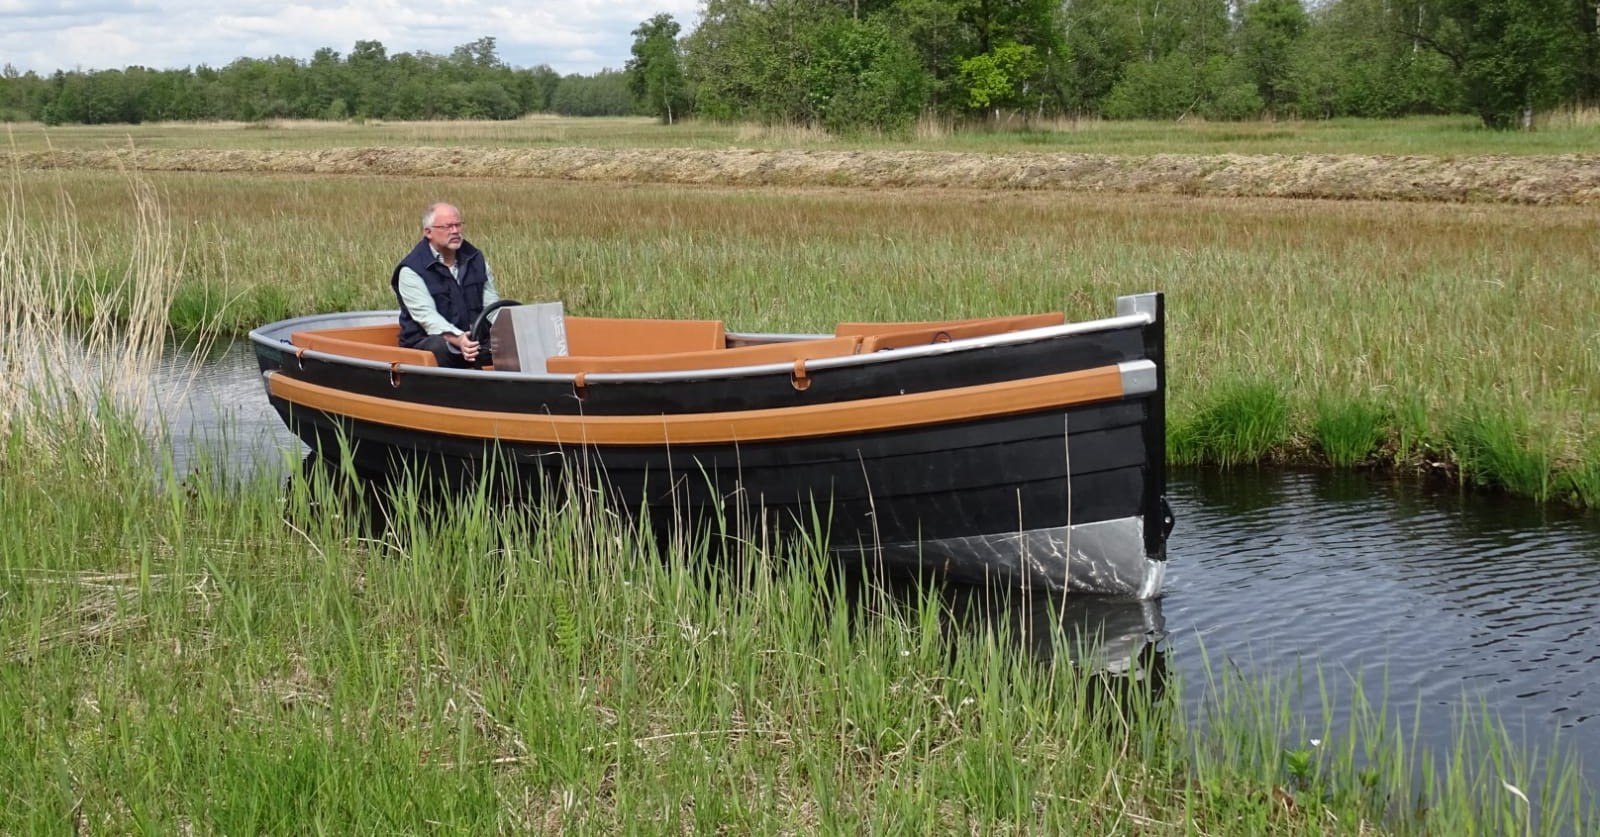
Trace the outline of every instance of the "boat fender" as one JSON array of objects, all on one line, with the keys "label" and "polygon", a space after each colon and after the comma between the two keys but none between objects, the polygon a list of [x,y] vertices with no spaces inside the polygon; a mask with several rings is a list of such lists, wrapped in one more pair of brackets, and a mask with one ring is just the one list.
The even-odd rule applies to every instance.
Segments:
[{"label": "boat fender", "polygon": [[805,358],[795,359],[793,370],[791,374],[791,383],[794,389],[802,392],[807,390],[811,384],[811,380],[808,376],[805,366],[806,362]]}]

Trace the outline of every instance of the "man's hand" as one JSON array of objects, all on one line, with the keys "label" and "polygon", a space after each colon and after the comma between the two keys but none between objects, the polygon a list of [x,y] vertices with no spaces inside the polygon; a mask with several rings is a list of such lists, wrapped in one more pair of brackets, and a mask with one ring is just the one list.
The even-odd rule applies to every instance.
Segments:
[{"label": "man's hand", "polygon": [[480,344],[465,333],[445,335],[446,342],[459,350],[464,360],[475,363],[479,352]]}]

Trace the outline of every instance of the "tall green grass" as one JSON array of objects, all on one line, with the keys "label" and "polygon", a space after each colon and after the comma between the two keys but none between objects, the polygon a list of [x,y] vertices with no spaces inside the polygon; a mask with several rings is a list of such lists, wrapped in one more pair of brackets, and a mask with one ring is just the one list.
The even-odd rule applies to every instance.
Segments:
[{"label": "tall green grass", "polygon": [[[1390,683],[1367,684],[1361,676],[1337,687],[1320,667],[1246,678],[1230,661],[1210,659],[1203,645],[1198,649],[1206,675],[1195,723],[1192,758],[1196,774],[1249,777],[1244,787],[1201,788],[1191,804],[1236,807],[1241,833],[1300,833],[1305,825],[1319,823],[1331,833],[1462,834],[1575,834],[1590,831],[1596,813],[1573,756],[1552,740],[1544,753],[1518,747],[1489,706],[1464,699],[1454,711],[1452,744],[1439,751],[1420,742],[1421,703],[1408,716],[1390,705]],[[1258,793],[1261,786],[1271,787],[1271,805],[1251,806],[1225,797]],[[1348,693],[1348,705],[1339,706],[1335,690]],[[1301,711],[1307,706],[1320,709],[1320,718]],[[1287,822],[1294,814],[1301,818],[1299,825]]]},{"label": "tall green grass", "polygon": [[1189,416],[1175,422],[1168,435],[1168,458],[1176,464],[1215,463],[1225,468],[1261,461],[1290,442],[1290,410],[1288,402],[1281,391],[1265,381],[1241,381],[1217,386],[1210,397]]},{"label": "tall green grass", "polygon": [[1338,468],[1351,468],[1368,462],[1374,457],[1388,434],[1391,423],[1390,412],[1381,406],[1366,400],[1343,401],[1323,398],[1316,403],[1312,429],[1316,443],[1331,466]]},{"label": "tall green grass", "polygon": [[[1372,709],[1358,683],[1349,726],[1309,726],[1292,711],[1290,687],[1218,673],[1205,682],[1108,681],[1062,656],[1042,664],[1003,623],[984,631],[946,631],[939,597],[854,592],[815,542],[763,543],[761,537],[681,541],[667,551],[585,493],[557,493],[530,507],[508,505],[490,490],[467,489],[430,514],[416,482],[399,482],[385,523],[347,511],[353,487],[323,471],[235,473],[216,461],[179,476],[131,431],[105,461],[7,459],[8,489],[0,499],[0,522],[17,535],[0,543],[0,746],[7,754],[0,831],[501,831],[844,831],[1136,833],[1463,833],[1525,827],[1529,810],[1501,781],[1534,796],[1532,834],[1598,823],[1575,765],[1555,758],[1537,772],[1486,713],[1467,712],[1462,738],[1444,759],[1401,735],[1381,701]],[[82,448],[76,433],[104,433],[107,423],[50,428]],[[1193,702],[1204,708],[1193,722],[1178,708]]]},{"label": "tall green grass", "polygon": [[1462,480],[1477,485],[1501,486],[1514,493],[1543,502],[1551,496],[1557,483],[1548,450],[1539,440],[1531,438],[1526,414],[1512,407],[1510,412],[1490,413],[1475,411],[1457,415],[1446,427],[1445,438]]}]

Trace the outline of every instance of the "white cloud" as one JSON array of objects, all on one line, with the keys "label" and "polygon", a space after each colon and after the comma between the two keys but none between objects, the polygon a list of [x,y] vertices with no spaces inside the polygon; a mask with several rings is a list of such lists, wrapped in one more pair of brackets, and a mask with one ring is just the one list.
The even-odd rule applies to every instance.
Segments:
[{"label": "white cloud", "polygon": [[515,67],[546,64],[563,73],[592,73],[607,67],[620,69],[629,56],[633,28],[659,12],[673,15],[687,33],[697,22],[700,0],[533,0],[509,3],[472,0],[425,0],[422,4],[382,0],[350,0],[328,7],[235,0],[224,11],[212,0],[0,0],[0,63],[9,62],[22,71],[93,70],[137,65],[163,69],[208,65],[219,68],[239,58],[266,58],[278,55],[307,60],[318,48],[329,47],[346,56],[357,40],[381,41],[390,54],[424,51],[440,55],[485,36],[494,37],[500,58]]}]

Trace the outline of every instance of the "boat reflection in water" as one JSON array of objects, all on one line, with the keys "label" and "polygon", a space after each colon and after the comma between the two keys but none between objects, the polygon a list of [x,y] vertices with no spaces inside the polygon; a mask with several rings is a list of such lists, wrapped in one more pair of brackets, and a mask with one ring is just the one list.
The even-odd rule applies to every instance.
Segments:
[{"label": "boat reflection in water", "polygon": [[[1090,672],[1118,676],[1164,676],[1165,632],[1160,599],[1137,600],[1123,597],[987,590],[983,587],[950,585],[939,591],[949,616],[948,633],[953,637],[986,631],[1007,638],[1041,664],[1066,663]],[[1163,668],[1162,672],[1152,670],[1152,664]]]},{"label": "boat reflection in water", "polygon": [[1165,695],[1170,653],[1161,600],[1020,590],[1014,588],[948,583],[935,579],[885,575],[863,582],[855,572],[851,585],[856,595],[878,595],[914,620],[917,607],[931,598],[941,614],[940,627],[952,653],[961,642],[990,639],[997,648],[1016,650],[1041,667],[1064,666],[1105,680],[1110,690],[1124,695],[1141,694],[1154,701]]}]

